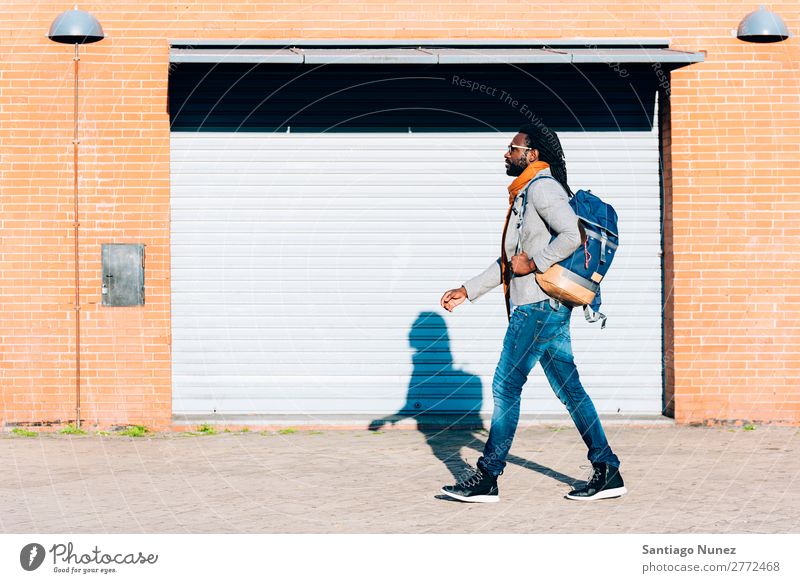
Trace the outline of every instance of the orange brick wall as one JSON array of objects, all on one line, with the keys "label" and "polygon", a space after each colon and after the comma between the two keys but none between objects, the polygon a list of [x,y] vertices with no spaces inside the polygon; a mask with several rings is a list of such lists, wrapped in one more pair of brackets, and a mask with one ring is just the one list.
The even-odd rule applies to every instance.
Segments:
[{"label": "orange brick wall", "polygon": [[[81,64],[81,230],[83,419],[103,425],[134,423],[166,428],[171,418],[169,262],[169,122],[167,112],[168,39],[463,38],[507,38],[646,37],[671,38],[673,48],[708,51],[706,62],[673,72],[671,83],[671,247],[666,247],[672,343],[667,353],[676,420],[683,422],[723,419],[800,422],[800,261],[800,53],[797,36],[779,45],[742,44],[729,35],[741,18],[759,4],[751,1],[666,0],[659,6],[639,1],[556,3],[539,12],[505,2],[412,1],[266,2],[189,2],[104,2],[79,5],[102,21],[108,39],[83,48]],[[0,35],[0,302],[0,341],[1,423],[62,421],[74,418],[74,334],[72,240],[72,48],[48,42],[46,35],[51,20],[71,3],[5,1],[0,6],[6,25]],[[100,304],[100,245],[105,242],[141,242],[147,245],[147,305],[136,308],[103,308]],[[800,4],[786,1],[770,5],[797,35],[800,31]]]}]

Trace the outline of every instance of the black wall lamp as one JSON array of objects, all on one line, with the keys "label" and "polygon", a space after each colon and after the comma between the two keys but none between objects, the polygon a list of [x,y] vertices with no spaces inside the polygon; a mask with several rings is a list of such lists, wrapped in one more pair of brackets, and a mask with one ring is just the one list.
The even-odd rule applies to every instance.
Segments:
[{"label": "black wall lamp", "polygon": [[782,18],[773,12],[769,11],[762,5],[759,9],[750,13],[744,17],[740,23],[736,32],[736,38],[741,41],[757,43],[769,43],[780,42],[785,40],[792,36]]}]

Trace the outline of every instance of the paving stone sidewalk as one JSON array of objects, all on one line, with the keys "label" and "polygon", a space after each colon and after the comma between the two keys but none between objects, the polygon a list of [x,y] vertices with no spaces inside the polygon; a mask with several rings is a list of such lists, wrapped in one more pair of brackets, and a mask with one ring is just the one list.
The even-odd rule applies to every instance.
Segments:
[{"label": "paving stone sidewalk", "polygon": [[195,436],[164,434],[148,437],[42,435],[30,438],[0,434],[0,465],[4,469],[0,489],[0,533],[663,533],[800,533],[800,428],[761,425],[749,431],[741,427],[630,426],[613,425],[606,428],[611,443],[620,458],[629,495],[621,499],[584,503],[563,499],[573,483],[586,479],[590,471],[582,441],[571,426],[534,426],[519,430],[506,472],[500,479],[500,504],[463,504],[439,496],[439,488],[464,468],[464,458],[474,465],[487,436],[483,431],[321,431],[227,433]]}]

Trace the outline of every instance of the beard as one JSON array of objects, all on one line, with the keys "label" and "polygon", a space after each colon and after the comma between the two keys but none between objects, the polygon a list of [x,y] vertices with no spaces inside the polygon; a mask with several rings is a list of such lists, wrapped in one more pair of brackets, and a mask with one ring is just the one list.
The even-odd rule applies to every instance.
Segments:
[{"label": "beard", "polygon": [[528,164],[526,157],[522,157],[517,161],[509,160],[506,167],[506,174],[509,176],[520,176],[525,169],[527,168]]}]

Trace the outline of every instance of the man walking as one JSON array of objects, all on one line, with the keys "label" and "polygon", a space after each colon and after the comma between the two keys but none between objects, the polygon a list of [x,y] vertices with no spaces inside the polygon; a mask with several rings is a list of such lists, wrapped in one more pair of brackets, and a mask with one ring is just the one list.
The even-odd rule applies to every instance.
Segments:
[{"label": "man walking", "polygon": [[[480,274],[466,282],[462,287],[445,292],[441,299],[441,306],[451,312],[466,299],[473,301],[503,283],[510,318],[499,361],[494,375],[492,387],[494,406],[489,437],[474,473],[454,485],[442,487],[442,492],[455,499],[467,502],[499,502],[497,477],[503,472],[519,419],[521,391],[533,366],[539,361],[553,390],[565,406],[588,448],[588,457],[593,467],[592,475],[585,487],[569,492],[566,497],[575,500],[592,500],[622,496],[626,491],[619,470],[620,462],[609,446],[594,405],[581,384],[572,353],[570,327],[571,308],[548,297],[536,282],[535,274],[570,256],[581,244],[578,220],[568,202],[569,191],[564,155],[557,134],[541,123],[523,126],[512,140],[504,156],[507,175],[516,177],[509,186],[509,208],[502,236],[501,257]],[[522,191],[534,179],[528,190],[526,211],[521,234],[516,228],[522,214]],[[521,237],[520,253],[514,255]]]}]

